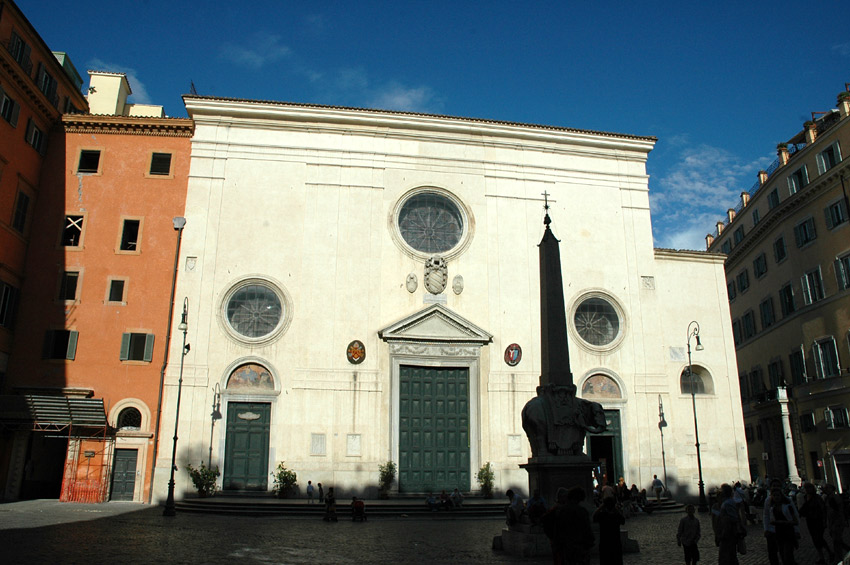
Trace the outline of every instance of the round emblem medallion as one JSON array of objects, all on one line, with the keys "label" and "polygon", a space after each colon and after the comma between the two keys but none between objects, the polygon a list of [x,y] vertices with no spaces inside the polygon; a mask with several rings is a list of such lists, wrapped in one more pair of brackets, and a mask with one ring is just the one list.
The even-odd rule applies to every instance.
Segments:
[{"label": "round emblem medallion", "polygon": [[505,351],[504,358],[507,365],[512,367],[517,365],[521,360],[522,356],[522,352],[521,348],[518,344],[514,343],[508,346]]},{"label": "round emblem medallion", "polygon": [[358,340],[354,340],[348,345],[346,353],[348,361],[353,364],[360,364],[365,358],[366,353],[364,344]]}]

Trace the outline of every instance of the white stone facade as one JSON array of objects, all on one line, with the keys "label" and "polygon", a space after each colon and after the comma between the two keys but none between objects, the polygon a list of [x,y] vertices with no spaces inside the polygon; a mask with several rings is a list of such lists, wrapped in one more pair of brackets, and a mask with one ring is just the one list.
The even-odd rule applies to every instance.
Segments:
[{"label": "white stone facade", "polygon": [[[747,477],[747,459],[721,255],[653,250],[645,163],[653,138],[424,115],[196,97],[186,97],[188,112],[196,122],[176,301],[189,296],[189,352],[185,359],[177,467],[207,459],[210,442],[210,411],[215,384],[223,391],[221,413],[213,434],[213,464],[225,465],[228,406],[241,401],[270,403],[268,473],[281,461],[297,472],[302,488],[309,480],[349,492],[375,492],[379,463],[399,459],[400,366],[456,367],[468,373],[468,459],[470,488],[476,491],[475,472],[488,460],[496,470],[496,489],[527,488],[527,474],[517,466],[531,456],[519,414],[534,394],[540,371],[538,244],[543,232],[543,192],[548,193],[553,232],[560,240],[573,376],[580,391],[589,377],[602,374],[617,384],[621,397],[601,399],[606,409],[620,410],[622,471],[626,481],[647,488],[654,473],[663,476],[657,405],[661,397],[669,427],[665,429],[666,467],[672,488],[695,495],[697,474],[691,396],[680,393],[679,375],[686,366],[686,326],[698,319],[705,350],[694,354],[694,364],[710,375],[714,392],[696,397],[706,485]],[[426,273],[429,254],[409,247],[397,224],[404,202],[422,192],[441,196],[455,205],[463,224],[458,243],[444,254],[445,272]],[[270,335],[253,340],[238,337],[227,323],[226,303],[240,285],[260,281],[276,291],[285,314]],[[607,346],[586,344],[573,323],[575,308],[588,297],[601,297],[614,307],[620,322]],[[157,496],[165,496],[181,345],[174,339],[167,373],[161,448],[157,465]],[[254,393],[227,388],[229,375],[246,362],[265,367],[274,382]],[[353,365],[345,354],[353,339],[365,345],[365,360]],[[505,362],[505,349],[514,342],[522,348],[522,360],[513,368]],[[192,487],[182,470],[178,475],[178,493]]]}]

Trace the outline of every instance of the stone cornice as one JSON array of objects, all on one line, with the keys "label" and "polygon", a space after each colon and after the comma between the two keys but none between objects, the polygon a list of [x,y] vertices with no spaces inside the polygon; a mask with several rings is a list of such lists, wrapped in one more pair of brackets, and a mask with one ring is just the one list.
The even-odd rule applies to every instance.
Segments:
[{"label": "stone cornice", "polygon": [[109,115],[73,114],[65,114],[61,120],[63,129],[67,133],[91,133],[137,135],[142,135],[166,137],[191,137],[194,132],[194,120],[187,118],[169,118],[135,117]]},{"label": "stone cornice", "polygon": [[726,259],[726,254],[705,251],[685,250],[678,250],[662,248],[654,248],[654,254],[657,259],[675,260],[690,261],[698,261],[723,264]]}]

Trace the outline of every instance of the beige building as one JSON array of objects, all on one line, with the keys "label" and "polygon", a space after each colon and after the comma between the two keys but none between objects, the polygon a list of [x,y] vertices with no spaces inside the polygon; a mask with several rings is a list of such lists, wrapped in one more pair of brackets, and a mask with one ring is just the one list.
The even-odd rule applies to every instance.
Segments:
[{"label": "beige building", "polygon": [[[708,486],[747,475],[747,457],[721,253],[658,251],[652,244],[646,160],[655,138],[475,119],[348,108],[187,96],[184,103],[195,122],[176,303],[188,298],[187,351],[175,339],[167,371],[162,438],[171,437],[183,361],[177,467],[210,459],[221,468],[220,486],[226,490],[269,490],[271,473],[280,461],[297,472],[302,487],[309,480],[351,492],[375,493],[379,465],[389,460],[399,464],[398,491],[478,490],[474,474],[488,461],[494,465],[497,489],[527,488],[527,474],[518,466],[531,456],[519,413],[535,392],[540,372],[539,268],[537,247],[543,232],[543,194],[548,194],[555,236],[560,237],[572,370],[581,395],[602,402],[610,424],[608,432],[587,438],[587,449],[606,475],[646,487],[666,470],[672,488],[680,495],[695,495],[698,475],[692,397],[681,381],[687,366],[688,322],[699,320],[704,350],[694,353],[703,470]],[[164,495],[171,454],[160,448],[156,475],[159,497]],[[659,428],[659,401],[667,422],[663,457]],[[183,471],[177,477],[178,496],[192,488]]]},{"label": "beige building", "polygon": [[850,223],[848,219],[848,195],[850,191],[850,160],[845,158],[850,148],[850,93],[840,93],[837,110],[812,113],[813,120],[805,123],[803,131],[777,147],[778,159],[767,171],[758,172],[758,181],[751,191],[743,193],[738,208],[728,210],[727,221],[718,222],[716,234],[707,236],[708,250],[727,254],[726,275],[752,475],[836,482],[838,475],[843,488],[850,488],[850,439],[848,413],[850,403]]}]

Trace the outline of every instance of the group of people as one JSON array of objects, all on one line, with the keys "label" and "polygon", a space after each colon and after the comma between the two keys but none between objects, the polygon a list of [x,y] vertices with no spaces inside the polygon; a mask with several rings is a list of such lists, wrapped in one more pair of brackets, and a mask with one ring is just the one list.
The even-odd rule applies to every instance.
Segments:
[{"label": "group of people", "polygon": [[[621,476],[615,486],[609,484],[606,477],[603,477],[601,485],[599,484],[598,479],[594,478],[594,486],[593,499],[594,503],[597,507],[602,505],[607,498],[614,498],[618,507],[626,517],[632,516],[642,512],[652,512],[652,506],[647,499],[647,489],[638,489],[637,484],[632,484],[630,488]],[[656,475],[652,485],[653,491],[656,483],[661,484]],[[656,498],[660,497],[661,490],[658,490]]]},{"label": "group of people", "polygon": [[444,488],[438,497],[431,493],[426,496],[425,503],[431,511],[446,510],[450,510],[462,506],[463,500],[464,497],[457,487],[450,495]]},{"label": "group of people", "polygon": [[[313,486],[312,481],[308,481],[306,489],[307,499],[307,504],[315,504],[314,496],[318,490],[318,502],[325,505],[325,512],[323,516],[323,521],[334,522],[338,521],[336,510],[336,500],[333,486],[329,488],[327,494],[325,494],[322,483],[317,483],[316,487]],[[355,496],[352,506],[354,508],[354,502],[357,500]]]}]

